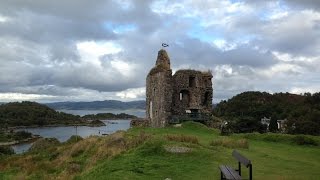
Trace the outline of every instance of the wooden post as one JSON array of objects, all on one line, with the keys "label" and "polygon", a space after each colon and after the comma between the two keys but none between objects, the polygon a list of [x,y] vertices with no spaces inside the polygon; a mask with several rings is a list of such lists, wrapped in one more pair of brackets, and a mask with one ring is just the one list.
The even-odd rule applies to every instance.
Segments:
[{"label": "wooden post", "polygon": [[238,168],[239,174],[241,177],[241,162],[238,162]]},{"label": "wooden post", "polygon": [[78,137],[77,132],[77,125],[75,126],[76,130],[76,143],[77,141],[77,135]]}]

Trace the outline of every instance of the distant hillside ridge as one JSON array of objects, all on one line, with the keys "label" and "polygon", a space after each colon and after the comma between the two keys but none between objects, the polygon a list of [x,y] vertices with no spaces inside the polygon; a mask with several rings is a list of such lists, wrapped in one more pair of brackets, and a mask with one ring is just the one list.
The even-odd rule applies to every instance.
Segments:
[{"label": "distant hillside ridge", "polygon": [[82,110],[110,109],[123,109],[121,110],[128,109],[145,109],[145,104],[146,102],[142,100],[140,101],[135,101],[125,102],[114,100],[104,100],[106,101],[102,101],[82,102],[62,102],[46,103],[45,105],[49,106],[51,108],[58,110],[58,109],[75,110]]},{"label": "distant hillside ridge", "polygon": [[61,124],[66,125],[81,124],[85,124],[85,121],[81,120],[80,116],[74,116],[76,115],[69,114],[62,112],[58,112],[50,108],[45,105],[34,102],[24,101],[22,102],[12,102],[0,105],[0,127],[21,126],[30,126],[37,125],[35,126],[54,125]]}]

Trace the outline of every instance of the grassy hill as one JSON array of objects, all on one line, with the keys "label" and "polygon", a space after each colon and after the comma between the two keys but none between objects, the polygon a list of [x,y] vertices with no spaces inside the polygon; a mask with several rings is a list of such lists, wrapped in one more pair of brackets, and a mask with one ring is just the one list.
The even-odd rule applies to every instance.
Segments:
[{"label": "grassy hill", "polygon": [[[220,175],[218,167],[219,164],[230,164],[236,168],[237,164],[231,155],[232,149],[237,149],[244,155],[253,161],[253,179],[318,179],[320,166],[320,138],[316,136],[269,134],[239,134],[226,137],[220,136],[217,130],[208,128],[200,124],[188,122],[179,127],[155,128],[131,128],[127,132],[121,131],[106,137],[91,137],[78,141],[72,141],[39,149],[35,149],[31,152],[22,155],[0,156],[0,179],[9,179],[25,177],[31,179],[48,179],[52,178],[67,179],[164,179],[219,179]],[[243,172],[247,176],[247,171],[244,167]],[[310,144],[309,141],[313,145],[300,145],[303,144]]]}]

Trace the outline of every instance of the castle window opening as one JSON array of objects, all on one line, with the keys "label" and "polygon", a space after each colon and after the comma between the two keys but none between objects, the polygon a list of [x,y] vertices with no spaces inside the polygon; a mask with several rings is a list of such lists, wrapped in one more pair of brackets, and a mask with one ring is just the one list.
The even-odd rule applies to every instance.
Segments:
[{"label": "castle window opening", "polygon": [[181,100],[183,104],[185,104],[189,105],[190,98],[189,91],[187,90],[181,90],[180,93],[180,102]]},{"label": "castle window opening", "polygon": [[195,78],[194,76],[190,76],[189,79],[189,87],[196,87],[196,83]]},{"label": "castle window opening", "polygon": [[202,105],[207,105],[209,100],[209,94],[211,93],[207,92],[206,92],[204,96],[204,99]]},{"label": "castle window opening", "polygon": [[153,115],[152,111],[153,113],[152,105],[152,101],[150,101],[149,108],[150,115],[149,113],[151,119],[152,117],[153,119]]}]

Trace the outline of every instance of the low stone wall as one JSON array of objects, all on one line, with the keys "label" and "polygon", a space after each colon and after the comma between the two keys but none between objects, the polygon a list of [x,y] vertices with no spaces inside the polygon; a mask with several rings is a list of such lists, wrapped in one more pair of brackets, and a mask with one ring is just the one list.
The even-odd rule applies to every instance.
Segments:
[{"label": "low stone wall", "polygon": [[147,119],[139,118],[140,119],[135,119],[131,120],[130,125],[132,127],[149,127],[150,123],[151,122]]}]

